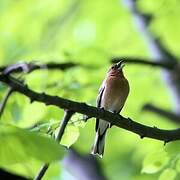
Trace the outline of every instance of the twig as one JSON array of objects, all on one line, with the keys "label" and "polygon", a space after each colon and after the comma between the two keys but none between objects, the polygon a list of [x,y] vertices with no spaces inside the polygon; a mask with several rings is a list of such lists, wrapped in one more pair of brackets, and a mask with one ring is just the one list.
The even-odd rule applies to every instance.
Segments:
[{"label": "twig", "polygon": [[59,131],[58,132],[56,138],[55,136],[55,140],[59,142],[59,140],[60,142],[64,133],[64,131],[66,127],[67,124],[71,118],[74,113],[73,111],[65,109],[65,111],[63,119],[61,122]]},{"label": "twig", "polygon": [[120,61],[121,60],[122,60],[126,63],[131,64],[146,65],[156,67],[163,68],[167,70],[171,70],[175,68],[175,64],[162,62],[162,60],[146,60],[141,58],[127,57],[113,57],[111,60],[112,63],[116,63]]},{"label": "twig", "polygon": [[4,111],[4,109],[6,105],[9,98],[13,91],[13,88],[11,87],[9,87],[3,99],[0,104],[0,119]]},{"label": "twig", "polygon": [[[64,116],[60,124],[60,127],[56,137],[55,138],[56,141],[59,142],[60,142],[64,133],[64,131],[68,122],[71,118],[74,112],[70,110],[66,110],[65,108],[65,111]],[[41,167],[41,168],[39,172],[35,178],[35,180],[39,180],[43,177],[49,166],[49,164],[47,163],[45,164]]]},{"label": "twig", "polygon": [[49,166],[49,164],[44,164],[41,168],[37,175],[34,179],[35,180],[39,180],[43,177]]},{"label": "twig", "polygon": [[155,106],[151,104],[147,104],[143,106],[142,110],[150,111],[155,113],[161,116],[169,119],[173,122],[178,123],[176,124],[180,124],[180,115],[178,115],[172,112],[170,112],[161,108]]},{"label": "twig", "polygon": [[[141,13],[136,4],[137,0],[124,0],[123,2],[132,15],[134,22],[137,28],[141,35],[147,43],[152,59],[156,59],[160,60],[165,61],[171,64],[171,63],[176,64],[177,62],[177,58],[171,53],[167,49],[160,41],[158,37],[157,39],[154,34],[147,28],[149,22],[150,22],[146,15],[142,13]],[[152,21],[152,18],[151,19]]]},{"label": "twig", "polygon": [[80,64],[71,62],[65,63],[55,63],[39,64],[31,62],[29,63],[24,62],[22,63],[12,64],[12,65],[0,67],[0,72],[3,72],[3,74],[8,74],[6,75],[13,73],[24,72],[29,73],[35,70],[41,69],[44,70],[42,69],[57,70],[64,70],[77,66],[81,65]]},{"label": "twig", "polygon": [[20,83],[14,78],[6,76],[7,75],[0,74],[0,81],[15,89],[13,90],[16,91],[30,98],[31,102],[36,101],[41,102],[47,105],[52,105],[56,106],[60,108],[71,110],[71,111],[76,112],[87,115],[89,117],[94,117],[102,119],[109,122],[114,125],[118,127],[122,128],[140,135],[140,137],[147,137],[167,142],[171,141],[180,140],[180,129],[170,130],[164,130],[143,125],[134,121],[129,118],[126,118],[108,111],[91,106],[87,105],[84,103],[77,102],[59,97],[58,96],[54,96],[48,95],[44,93],[39,93],[32,90],[27,87],[27,85],[24,85]]}]

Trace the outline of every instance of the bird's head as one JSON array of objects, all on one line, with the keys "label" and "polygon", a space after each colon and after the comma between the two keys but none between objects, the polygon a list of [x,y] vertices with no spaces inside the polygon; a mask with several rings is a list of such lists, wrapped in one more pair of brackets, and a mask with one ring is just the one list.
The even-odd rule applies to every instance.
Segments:
[{"label": "bird's head", "polygon": [[112,65],[109,70],[108,73],[110,76],[118,76],[123,75],[123,71],[122,70],[125,65],[122,59],[121,61],[117,63]]}]

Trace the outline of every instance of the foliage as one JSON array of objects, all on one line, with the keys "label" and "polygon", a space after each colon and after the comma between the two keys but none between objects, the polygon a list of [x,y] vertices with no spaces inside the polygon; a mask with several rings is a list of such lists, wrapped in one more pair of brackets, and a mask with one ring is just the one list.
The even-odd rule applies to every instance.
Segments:
[{"label": "foliage", "polygon": [[[96,98],[99,86],[103,79],[108,68],[111,56],[119,55],[123,56],[148,57],[148,52],[141,36],[136,30],[132,22],[132,18],[130,14],[124,6],[122,2],[117,0],[113,1],[95,0],[88,1],[78,0],[45,0],[47,1],[39,0],[21,0],[17,1],[9,0],[0,0],[0,24],[1,28],[0,39],[0,65],[10,64],[21,61],[30,61],[34,60],[43,63],[50,62],[78,62],[84,65],[91,65],[91,67],[85,66],[76,67],[63,72],[59,71],[51,71],[45,70],[32,72],[28,75],[22,75],[28,84],[30,88],[40,92],[44,91],[50,94],[64,97],[95,105]],[[0,130],[0,166],[10,171],[32,178],[37,172],[42,162],[56,160],[63,157],[64,153],[61,147],[47,137],[46,133],[54,134],[57,129],[60,120],[63,116],[63,111],[55,107],[47,106],[37,103],[30,104],[29,99],[21,95],[14,93],[9,100],[3,115],[0,120],[5,125],[1,125]],[[179,177],[180,168],[179,147],[178,143],[171,143],[164,146],[162,142],[146,139],[141,139],[133,134],[117,128],[112,127],[108,133],[106,145],[105,156],[101,160],[103,169],[107,176],[110,180],[123,179],[129,180],[132,179],[141,180],[158,179],[163,180],[167,177],[174,179]],[[160,70],[150,67],[127,65],[125,68],[125,73],[130,83],[131,91],[126,104],[122,112],[123,115],[131,117],[144,124],[166,129],[171,129],[177,127],[175,124],[151,113],[141,111],[141,108],[145,103],[150,102],[164,108],[171,109],[173,106],[170,94],[162,80]],[[166,1],[138,0],[138,8],[143,12],[150,13],[155,16],[155,20],[151,23],[150,28],[158,37],[161,37],[166,46],[177,56],[179,55],[179,31],[180,23],[178,18],[180,14],[178,1]],[[81,116],[75,115],[69,124],[66,130],[61,143],[67,146],[73,145],[77,150],[83,153],[89,153],[93,140],[95,134],[94,129],[94,121],[88,121],[85,126]],[[45,179],[50,179],[54,177],[63,179],[62,175],[64,170],[60,168],[58,163],[54,163],[45,177]],[[0,97],[3,97],[7,88],[0,83]],[[33,132],[29,132],[20,128],[31,128]]]}]

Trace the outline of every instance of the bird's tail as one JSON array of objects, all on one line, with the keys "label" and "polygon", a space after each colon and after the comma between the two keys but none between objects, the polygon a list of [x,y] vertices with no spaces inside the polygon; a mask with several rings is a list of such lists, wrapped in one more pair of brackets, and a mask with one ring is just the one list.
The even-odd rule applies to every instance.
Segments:
[{"label": "bird's tail", "polygon": [[100,134],[97,130],[95,140],[93,147],[92,148],[91,154],[96,155],[98,155],[102,158],[104,152],[105,142],[105,140],[106,132],[107,128],[104,133],[101,135]]}]

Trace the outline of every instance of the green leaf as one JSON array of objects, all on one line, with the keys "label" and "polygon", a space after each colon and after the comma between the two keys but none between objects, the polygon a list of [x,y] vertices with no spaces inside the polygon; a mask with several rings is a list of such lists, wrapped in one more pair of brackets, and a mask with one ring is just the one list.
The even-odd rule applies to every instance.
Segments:
[{"label": "green leaf", "polygon": [[22,110],[18,103],[16,101],[12,103],[11,112],[14,122],[18,122],[22,117],[22,111],[21,113]]},{"label": "green leaf", "polygon": [[63,157],[64,153],[64,149],[57,143],[53,140],[47,137],[46,137],[34,132],[32,132],[11,126],[0,125],[0,164],[10,164],[22,162],[26,162],[27,158],[31,157],[44,162],[49,162],[60,159]]},{"label": "green leaf", "polygon": [[46,133],[50,131],[54,131],[59,125],[59,121],[52,119],[51,118],[48,122],[39,124],[35,126],[35,127],[30,130],[33,132],[39,132]]},{"label": "green leaf", "polygon": [[[32,123],[33,124],[39,121],[40,120],[41,120],[45,113],[46,112],[45,107],[43,104],[40,104],[36,102],[35,102],[31,104],[28,104],[24,105],[23,110],[22,119],[23,123],[27,124],[25,125],[29,124],[29,127]],[[27,123],[27,117],[31,118],[30,119],[29,123],[28,121]],[[33,117],[32,115],[33,113]]]},{"label": "green leaf", "polygon": [[177,174],[177,173],[174,169],[168,168],[164,170],[161,174],[159,178],[159,180],[174,180]]},{"label": "green leaf", "polygon": [[155,152],[147,155],[144,160],[143,162],[143,166],[142,171],[143,173],[147,173],[149,174],[158,172],[160,170],[168,163],[169,159],[168,154],[164,151],[158,151],[160,152]]},{"label": "green leaf", "polygon": [[83,115],[76,113],[71,119],[70,124],[71,122],[74,126],[84,128],[86,124],[86,123],[83,118]]},{"label": "green leaf", "polygon": [[176,169],[179,173],[180,171],[180,158],[179,158],[176,163]]},{"label": "green leaf", "polygon": [[[72,125],[68,125],[66,128],[60,143],[61,144],[65,146],[69,147],[76,142],[79,136],[79,131],[78,127]],[[58,130],[57,128],[56,133]]]},{"label": "green leaf", "polygon": [[180,151],[180,143],[178,142],[171,142],[167,144],[165,148],[165,149],[168,153],[170,155],[175,155],[179,153]]},{"label": "green leaf", "polygon": [[29,179],[33,179],[39,170],[42,165],[42,162],[37,160],[33,158],[27,158],[27,161],[26,162],[22,162],[13,164],[0,164],[3,169],[13,174],[17,174],[21,176],[25,177]]}]

